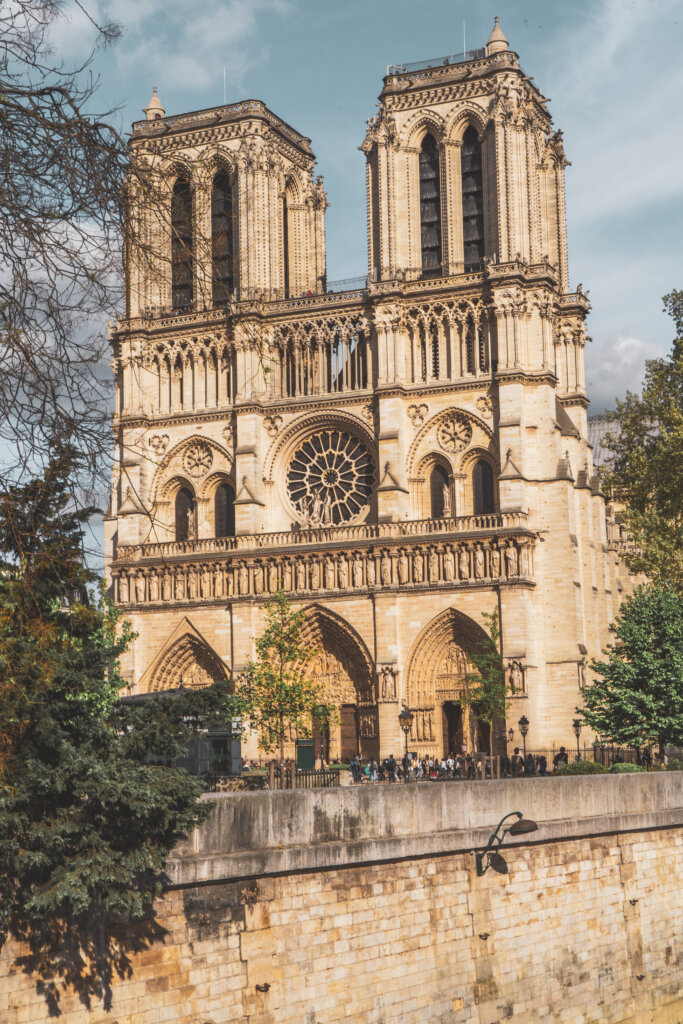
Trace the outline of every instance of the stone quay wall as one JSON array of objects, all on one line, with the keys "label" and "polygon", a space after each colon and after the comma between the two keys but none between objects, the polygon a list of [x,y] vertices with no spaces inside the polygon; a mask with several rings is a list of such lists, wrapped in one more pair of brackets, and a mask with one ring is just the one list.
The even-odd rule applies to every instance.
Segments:
[{"label": "stone quay wall", "polygon": [[[360,787],[331,790],[212,795],[214,814],[195,834],[179,846],[169,867],[170,886],[156,909],[165,939],[131,956],[132,975],[114,984],[111,1007],[84,1007],[73,992],[61,998],[62,1024],[331,1024],[338,1021],[379,1024],[667,1024],[683,1022],[683,773]],[[6,947],[0,955],[0,1021],[7,1024],[38,1024],[49,1019],[46,1001],[16,962],[22,948]],[[509,873],[476,875],[474,851],[483,847],[500,818],[515,809],[539,823],[538,831],[503,845]]]}]

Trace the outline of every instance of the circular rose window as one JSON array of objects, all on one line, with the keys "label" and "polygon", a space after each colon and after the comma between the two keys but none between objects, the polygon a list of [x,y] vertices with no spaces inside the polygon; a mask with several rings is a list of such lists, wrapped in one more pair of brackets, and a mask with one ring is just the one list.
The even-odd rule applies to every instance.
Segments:
[{"label": "circular rose window", "polygon": [[352,520],[367,506],[373,488],[374,472],[372,457],[364,444],[353,436],[338,430],[324,430],[310,437],[299,446],[290,463],[287,473],[287,485],[290,498],[299,515],[303,526],[336,525]]}]

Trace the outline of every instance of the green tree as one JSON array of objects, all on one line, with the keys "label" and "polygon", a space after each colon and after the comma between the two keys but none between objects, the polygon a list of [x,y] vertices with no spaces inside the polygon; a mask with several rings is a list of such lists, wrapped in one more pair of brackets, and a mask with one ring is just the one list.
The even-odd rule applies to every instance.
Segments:
[{"label": "green tree", "polygon": [[500,652],[500,633],[498,613],[495,609],[493,613],[484,613],[483,617],[486,622],[489,631],[476,650],[469,657],[477,669],[478,675],[472,679],[472,702],[476,704],[476,712],[478,719],[486,723],[489,730],[489,749],[493,751],[492,740],[493,722],[495,718],[505,719],[507,707],[505,670]]},{"label": "green tree", "polygon": [[598,734],[612,741],[635,747],[657,743],[661,754],[667,744],[683,744],[683,601],[673,588],[656,585],[642,585],[627,599],[610,628],[617,640],[604,649],[605,661],[592,661],[591,668],[599,677],[583,691],[585,707],[576,711]]},{"label": "green tree", "polygon": [[284,744],[289,731],[301,736],[310,736],[313,717],[328,724],[336,720],[336,708],[324,700],[323,685],[308,677],[306,672],[319,649],[305,642],[304,632],[305,614],[303,610],[294,611],[284,592],[278,591],[262,605],[266,615],[266,627],[255,642],[257,657],[248,664],[240,692],[251,709],[249,715],[251,724],[259,731],[261,748],[267,751],[279,750],[280,759],[284,761]]},{"label": "green tree", "polygon": [[611,458],[605,478],[605,485],[614,489],[615,496],[625,503],[624,518],[634,545],[626,559],[631,570],[675,588],[679,594],[683,594],[683,291],[676,290],[663,297],[664,309],[673,317],[677,335],[668,358],[647,361],[641,397],[629,392],[624,401],[619,401],[612,417],[617,429],[611,432],[606,441]]},{"label": "green tree", "polygon": [[164,862],[176,842],[208,814],[209,806],[198,802],[203,786],[183,770],[163,765],[183,752],[189,736],[241,708],[242,700],[227,693],[226,683],[178,700],[158,698],[141,707],[127,707],[118,700],[123,683],[117,661],[132,637],[129,629],[117,621],[117,611],[91,588],[97,578],[82,564],[82,526],[90,510],[74,511],[69,489],[77,456],[69,445],[56,445],[45,477],[0,492],[0,730],[2,745],[0,804],[0,946],[10,936],[27,944],[28,952],[20,961],[23,968],[39,972],[53,1011],[58,1007],[59,983],[74,985],[86,1000],[94,994],[107,1000],[113,970],[127,971],[126,933],[110,925],[111,918],[145,918],[162,888]]}]

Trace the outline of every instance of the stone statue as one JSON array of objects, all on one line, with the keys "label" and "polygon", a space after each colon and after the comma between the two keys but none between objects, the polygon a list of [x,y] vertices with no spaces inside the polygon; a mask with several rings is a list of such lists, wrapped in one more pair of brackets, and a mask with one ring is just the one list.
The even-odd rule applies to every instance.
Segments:
[{"label": "stone statue", "polygon": [[162,585],[162,599],[167,602],[172,600],[172,595],[173,591],[172,584],[172,580],[170,575],[167,571],[164,575]]},{"label": "stone statue", "polygon": [[298,561],[296,567],[296,583],[298,592],[306,589],[306,564],[302,561]]},{"label": "stone statue", "polygon": [[518,561],[517,550],[511,541],[505,549],[506,574],[507,573],[507,578],[516,577],[518,573]]},{"label": "stone statue", "polygon": [[333,561],[328,557],[325,562],[324,577],[325,575],[325,589],[331,590],[335,588],[335,567]]},{"label": "stone statue", "polygon": [[587,680],[587,661],[585,657],[578,662],[578,681],[579,687],[582,691],[585,688]]},{"label": "stone statue", "polygon": [[343,554],[338,561],[338,585],[340,589],[346,589],[348,586],[348,563],[346,558]]},{"label": "stone statue", "polygon": [[308,529],[310,524],[309,519],[309,514],[308,505],[306,499],[302,498],[297,504],[297,509],[301,517],[301,525],[302,529]]},{"label": "stone statue", "polygon": [[150,602],[157,602],[159,594],[159,581],[156,573],[152,573],[149,578],[149,598]]},{"label": "stone statue", "polygon": [[319,564],[317,560],[313,560],[311,564],[311,589],[316,590],[320,589],[320,568]]},{"label": "stone statue", "polygon": [[499,578],[500,574],[501,558],[500,551],[497,547],[493,547],[490,554],[491,576],[494,578]]},{"label": "stone statue", "polygon": [[249,574],[248,569],[245,563],[240,563],[238,574],[238,581],[239,593],[242,595],[246,595],[249,590]]},{"label": "stone statue", "polygon": [[292,589],[292,568],[290,563],[285,563],[283,570],[283,590],[286,592],[290,592]]},{"label": "stone statue", "polygon": [[382,699],[387,700],[391,700],[395,699],[395,677],[393,669],[389,666],[384,666],[381,671],[381,687]]},{"label": "stone statue", "polygon": [[443,558],[444,578],[447,582],[453,581],[455,576],[455,560],[453,551],[450,547],[446,547]]},{"label": "stone statue", "polygon": [[275,593],[278,588],[278,574],[277,565],[275,562],[271,562],[268,571],[268,588],[271,593]]},{"label": "stone statue", "polygon": [[196,536],[195,528],[194,509],[195,508],[191,507],[186,510],[186,539],[189,541],[194,541]]},{"label": "stone statue", "polygon": [[200,581],[201,587],[201,596],[206,599],[211,597],[211,574],[207,565],[202,570]]},{"label": "stone statue", "polygon": [[254,569],[254,593],[258,595],[263,592],[264,580],[264,573],[263,566],[259,563],[257,563]]},{"label": "stone statue", "polygon": [[197,595],[197,575],[194,569],[190,569],[188,576],[188,596],[190,600],[196,599]]},{"label": "stone statue", "polygon": [[443,516],[447,518],[451,516],[451,498],[450,487],[448,483],[443,483]]},{"label": "stone statue", "polygon": [[368,587],[374,586],[376,582],[376,572],[374,555],[369,554],[367,558],[366,567],[366,578]]},{"label": "stone statue", "polygon": [[140,603],[144,602],[145,598],[145,579],[143,575],[136,575],[135,580],[135,597],[137,602]]},{"label": "stone statue", "polygon": [[309,506],[309,519],[311,526],[320,526],[322,510],[322,500],[316,491],[311,500]]},{"label": "stone statue", "polygon": [[221,569],[217,568],[214,574],[214,595],[217,599],[223,596],[224,588],[224,584],[223,573]]},{"label": "stone statue", "polygon": [[485,557],[484,552],[481,546],[477,546],[475,549],[475,579],[485,579]]},{"label": "stone statue", "polygon": [[353,562],[353,581],[354,587],[359,588],[363,587],[363,563],[360,555],[356,555]]},{"label": "stone statue", "polygon": [[182,573],[178,573],[175,578],[175,600],[183,600],[185,595],[185,584],[184,577]]},{"label": "stone statue", "polygon": [[416,552],[413,557],[413,579],[415,583],[419,583],[423,582],[424,574],[424,566],[423,557],[420,552]]},{"label": "stone statue", "polygon": [[402,550],[399,557],[398,564],[398,580],[400,585],[406,585],[409,581],[409,561],[406,552]]},{"label": "stone statue", "polygon": [[380,565],[381,580],[382,586],[387,586],[391,584],[392,580],[392,569],[391,560],[387,552],[383,552]]},{"label": "stone statue", "polygon": [[321,518],[321,526],[328,526],[332,525],[331,500],[329,490],[325,495],[322,503]]},{"label": "stone statue", "polygon": [[463,547],[460,551],[459,556],[459,571],[460,579],[464,580],[468,580],[470,575],[469,564],[469,555],[467,549]]},{"label": "stone statue", "polygon": [[129,584],[128,577],[124,572],[119,578],[119,601],[124,604],[129,602]]},{"label": "stone statue", "polygon": [[522,693],[524,688],[524,671],[519,661],[515,660],[510,663],[509,676],[509,682],[511,693]]},{"label": "stone statue", "polygon": [[429,556],[429,572],[430,582],[438,582],[440,578],[439,565],[439,557],[437,552],[435,549],[431,549]]}]

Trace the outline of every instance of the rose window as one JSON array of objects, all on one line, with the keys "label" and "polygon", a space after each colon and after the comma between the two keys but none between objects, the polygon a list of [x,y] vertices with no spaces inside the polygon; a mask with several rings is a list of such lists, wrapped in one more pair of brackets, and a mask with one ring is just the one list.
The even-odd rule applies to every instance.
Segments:
[{"label": "rose window", "polygon": [[186,471],[193,477],[199,477],[208,471],[211,467],[213,459],[211,448],[203,442],[194,442],[187,449],[183,460]]},{"label": "rose window", "polygon": [[367,505],[373,488],[374,472],[372,457],[364,444],[353,436],[337,430],[324,430],[310,437],[299,446],[292,459],[287,474],[288,492],[304,526],[335,525],[353,520]]},{"label": "rose window", "polygon": [[452,414],[439,426],[437,435],[439,443],[443,450],[452,453],[457,452],[465,448],[470,443],[472,436],[472,428],[470,423],[463,417],[456,414]]}]

